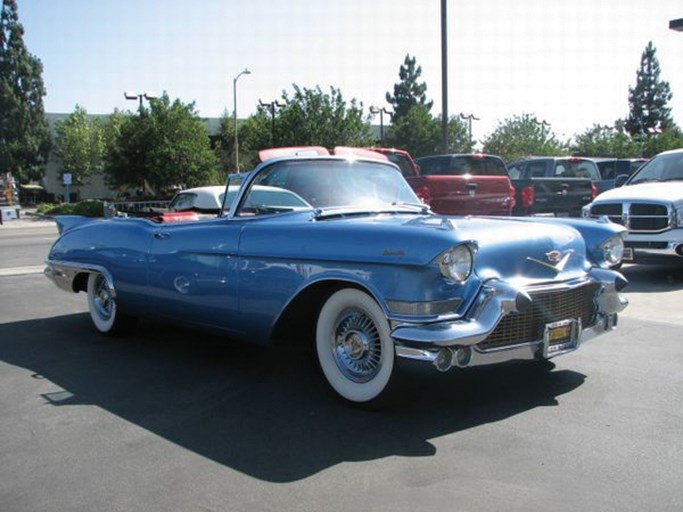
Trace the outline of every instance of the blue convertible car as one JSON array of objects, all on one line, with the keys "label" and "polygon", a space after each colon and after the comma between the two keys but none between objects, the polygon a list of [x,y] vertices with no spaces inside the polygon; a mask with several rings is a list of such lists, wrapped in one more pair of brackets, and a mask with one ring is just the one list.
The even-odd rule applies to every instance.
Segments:
[{"label": "blue convertible car", "polygon": [[[46,273],[63,291],[86,291],[92,323],[103,334],[113,334],[132,327],[135,317],[154,317],[224,332],[228,338],[266,343],[275,338],[292,343],[312,342],[324,377],[334,391],[348,401],[365,404],[378,401],[389,391],[401,359],[426,362],[441,370],[521,360],[543,360],[576,350],[585,339],[615,328],[618,313],[628,304],[619,292],[627,283],[620,273],[609,269],[621,263],[625,228],[605,221],[570,219],[445,217],[433,214],[420,202],[393,164],[351,155],[293,156],[270,158],[244,177],[239,191],[216,218],[164,224],[148,218],[116,218],[105,221],[66,216],[58,219],[61,234],[48,255]],[[269,194],[256,193],[268,186]]]}]

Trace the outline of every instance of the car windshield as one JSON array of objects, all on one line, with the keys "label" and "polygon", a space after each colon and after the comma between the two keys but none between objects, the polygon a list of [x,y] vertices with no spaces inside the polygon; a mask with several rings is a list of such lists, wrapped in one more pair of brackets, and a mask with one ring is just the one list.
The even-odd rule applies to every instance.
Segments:
[{"label": "car windshield", "polygon": [[573,178],[589,178],[594,180],[598,180],[597,166],[591,161],[579,159],[565,159],[563,160],[559,160],[555,163],[554,174],[553,172],[554,177]]},{"label": "car windshield", "polygon": [[496,157],[481,155],[462,155],[460,156],[444,156],[424,158],[419,160],[420,170],[420,175],[461,175],[484,176],[490,175],[501,176],[507,176],[507,171],[504,162]]},{"label": "car windshield", "polygon": [[651,181],[668,181],[683,180],[683,152],[678,152],[674,153],[661,155],[654,158],[644,165],[633,175],[628,184],[636,184]]},{"label": "car windshield", "polygon": [[168,207],[176,211],[188,210],[193,208],[195,204],[196,198],[196,194],[192,193],[178,193],[173,199]]},{"label": "car windshield", "polygon": [[[172,199],[168,206],[169,210],[178,212],[183,211],[193,211],[203,213],[217,213],[223,200],[224,192],[222,187],[210,186],[200,188],[190,191],[181,191]],[[231,187],[228,197],[228,205],[232,201],[237,191],[238,187]]]},{"label": "car windshield", "polygon": [[[237,215],[247,215],[282,212],[306,208],[339,208],[362,209],[374,211],[388,206],[407,203],[420,205],[420,202],[397,169],[389,164],[355,160],[311,159],[278,162],[262,170],[254,181],[242,202]],[[258,191],[268,190],[267,195]]]}]

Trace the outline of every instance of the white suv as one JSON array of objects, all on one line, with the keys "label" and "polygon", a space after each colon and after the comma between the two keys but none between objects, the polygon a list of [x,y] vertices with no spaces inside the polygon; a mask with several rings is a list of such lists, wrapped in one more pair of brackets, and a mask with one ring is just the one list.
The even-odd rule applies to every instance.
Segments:
[{"label": "white suv", "polygon": [[683,262],[683,148],[660,153],[645,164],[621,187],[609,190],[597,196],[593,202],[585,206],[583,210],[584,217],[601,217],[606,216],[613,222],[624,225],[629,230],[625,243],[624,262],[646,263],[660,263]]}]

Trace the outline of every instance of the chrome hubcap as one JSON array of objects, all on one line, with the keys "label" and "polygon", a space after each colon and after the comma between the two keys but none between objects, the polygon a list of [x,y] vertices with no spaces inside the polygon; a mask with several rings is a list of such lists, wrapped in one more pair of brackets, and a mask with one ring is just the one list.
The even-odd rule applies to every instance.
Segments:
[{"label": "chrome hubcap", "polygon": [[381,342],[379,333],[372,319],[359,309],[352,308],[342,312],[336,324],[333,343],[333,351],[336,364],[346,377],[356,382],[366,382],[372,380],[377,374],[381,367]]},{"label": "chrome hubcap", "polygon": [[97,313],[102,319],[106,320],[110,318],[113,312],[114,305],[109,287],[106,281],[102,276],[98,276],[95,288],[94,305]]}]

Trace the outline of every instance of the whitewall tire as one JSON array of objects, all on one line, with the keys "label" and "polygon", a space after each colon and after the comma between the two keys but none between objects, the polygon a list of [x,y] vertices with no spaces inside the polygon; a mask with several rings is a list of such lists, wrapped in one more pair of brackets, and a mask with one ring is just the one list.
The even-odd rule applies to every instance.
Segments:
[{"label": "whitewall tire", "polygon": [[316,351],[324,377],[335,392],[348,401],[360,404],[367,404],[377,401],[385,395],[394,371],[395,353],[388,322],[383,311],[371,296],[357,289],[347,288],[335,292],[327,299],[320,312],[316,328]]},{"label": "whitewall tire", "polygon": [[111,335],[120,333],[132,326],[133,320],[119,311],[117,303],[109,284],[103,275],[99,273],[93,272],[89,274],[87,286],[88,301],[90,316],[94,326],[100,333]]}]

